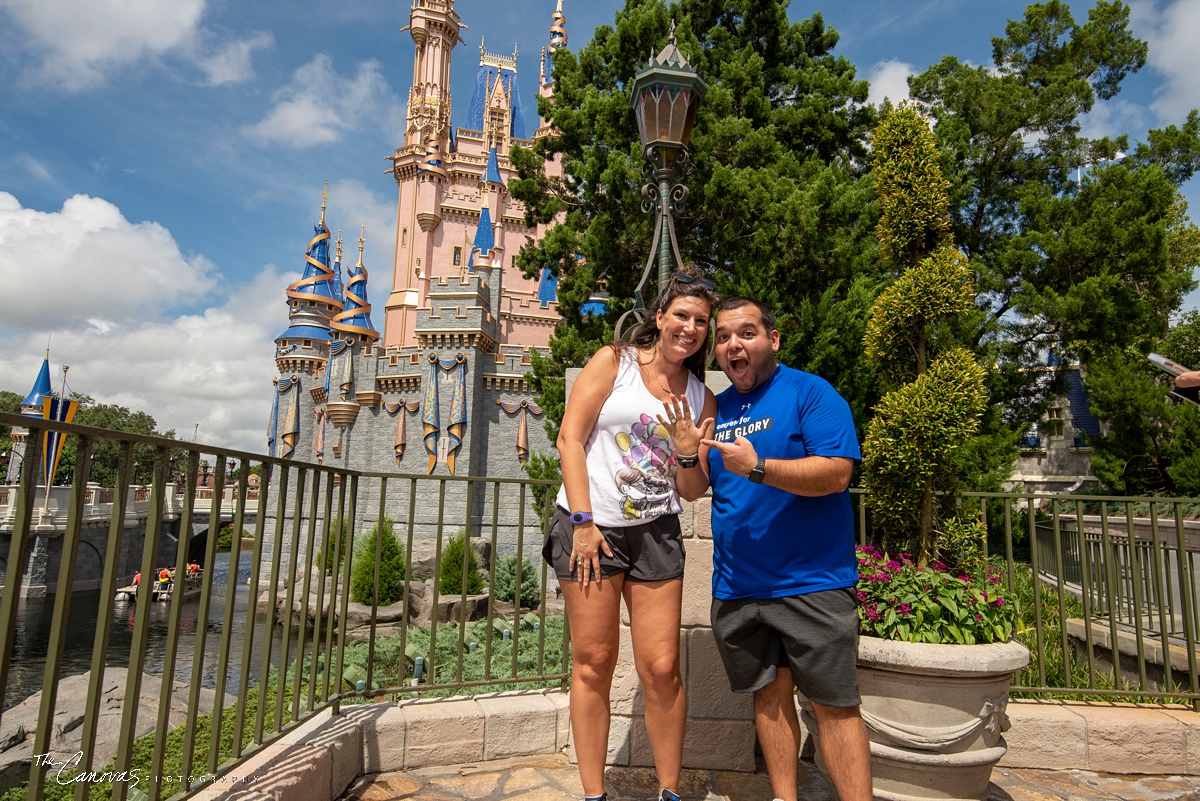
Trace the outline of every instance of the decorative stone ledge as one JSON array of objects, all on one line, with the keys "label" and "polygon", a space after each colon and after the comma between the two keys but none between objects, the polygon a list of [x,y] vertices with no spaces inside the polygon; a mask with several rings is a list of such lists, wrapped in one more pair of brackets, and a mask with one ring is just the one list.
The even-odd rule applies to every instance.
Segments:
[{"label": "decorative stone ledge", "polygon": [[557,690],[532,690],[460,698],[425,699],[344,707],[337,717],[327,711],[306,722],[253,755],[234,772],[239,781],[227,777],[192,796],[197,801],[267,801],[330,801],[340,797],[358,776],[428,766],[454,764],[507,757],[558,753],[567,747],[569,725],[566,695]]},{"label": "decorative stone ledge", "polygon": [[1010,700],[1007,709],[1012,728],[1005,734],[1009,749],[998,765],[1002,767],[1060,770],[1079,769],[1121,774],[1200,775],[1200,714],[1185,707],[1153,707],[1122,703]]}]

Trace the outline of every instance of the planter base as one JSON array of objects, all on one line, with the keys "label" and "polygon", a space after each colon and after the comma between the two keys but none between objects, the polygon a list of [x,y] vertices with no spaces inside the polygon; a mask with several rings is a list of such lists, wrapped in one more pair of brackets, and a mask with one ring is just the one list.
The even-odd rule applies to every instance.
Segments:
[{"label": "planter base", "polygon": [[[1029,662],[1028,650],[1016,643],[972,646],[958,646],[902,643],[861,636],[859,644],[858,680],[862,703],[861,712],[870,742],[874,797],[891,801],[980,801],[987,798],[992,767],[1005,755],[1006,744],[1001,734],[1009,726],[1005,710],[1011,674]],[[817,764],[824,770],[816,722],[805,700],[801,699],[805,724],[817,742]]]}]

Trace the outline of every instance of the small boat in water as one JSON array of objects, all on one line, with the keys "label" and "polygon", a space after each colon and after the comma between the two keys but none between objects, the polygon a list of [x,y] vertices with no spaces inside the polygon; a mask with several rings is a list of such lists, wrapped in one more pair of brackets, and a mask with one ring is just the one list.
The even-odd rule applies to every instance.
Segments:
[{"label": "small boat in water", "polygon": [[[169,601],[175,592],[177,583],[174,569],[162,568],[155,574],[155,578],[149,583],[152,601],[159,602]],[[183,598],[189,598],[200,594],[202,586],[202,570],[196,567],[186,571],[183,583]],[[115,593],[115,601],[135,602],[142,584],[140,572],[131,584],[117,589]]]},{"label": "small boat in water", "polygon": [[[151,601],[169,601],[175,593],[178,581],[173,574],[167,581],[157,580],[153,582],[151,590]],[[202,571],[198,570],[186,573],[182,585],[183,598],[192,597],[200,594],[202,583],[201,579]]]}]

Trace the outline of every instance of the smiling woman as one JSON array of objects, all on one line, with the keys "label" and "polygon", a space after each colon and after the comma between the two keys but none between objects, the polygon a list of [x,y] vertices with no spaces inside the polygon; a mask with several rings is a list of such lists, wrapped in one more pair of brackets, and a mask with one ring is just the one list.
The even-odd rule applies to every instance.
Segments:
[{"label": "smiling woman", "polygon": [[571,720],[587,722],[573,728],[582,786],[590,799],[604,798],[603,777],[609,730],[609,691],[618,649],[618,609],[623,596],[630,613],[635,662],[647,699],[647,723],[663,799],[674,799],[680,776],[686,707],[682,691],[678,648],[682,592],[683,552],[679,522],[680,498],[695,499],[707,489],[708,480],[700,442],[702,434],[710,433],[716,405],[714,396],[702,383],[709,320],[716,301],[710,282],[691,273],[678,273],[668,281],[649,309],[651,315],[635,334],[632,343],[611,343],[591,358],[573,386],[558,438],[563,480],[543,554],[559,578],[571,626],[573,669]]}]

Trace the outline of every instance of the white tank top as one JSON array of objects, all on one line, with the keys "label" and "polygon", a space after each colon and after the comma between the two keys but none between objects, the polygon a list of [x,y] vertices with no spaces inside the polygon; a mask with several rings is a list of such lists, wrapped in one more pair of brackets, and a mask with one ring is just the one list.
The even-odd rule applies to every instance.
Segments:
[{"label": "white tank top", "polygon": [[[594,427],[584,446],[589,483],[591,508],[595,524],[608,527],[625,527],[644,523],[666,514],[677,514],[681,508],[675,485],[676,453],[666,430],[657,420],[657,415],[665,415],[664,403],[652,395],[643,382],[638,365],[636,347],[621,350],[618,372],[612,390],[602,406]],[[689,371],[686,394],[695,422],[699,422],[705,399],[704,384]],[[557,505],[571,512],[564,485],[557,495]]]}]

